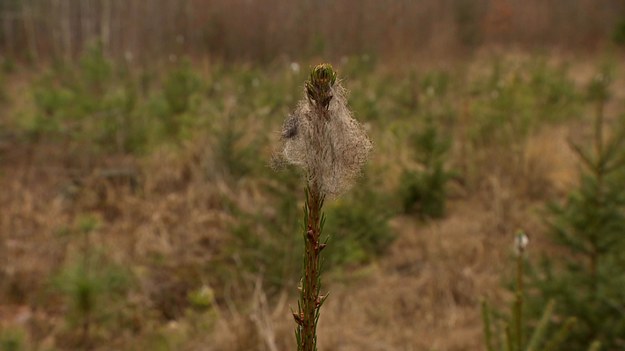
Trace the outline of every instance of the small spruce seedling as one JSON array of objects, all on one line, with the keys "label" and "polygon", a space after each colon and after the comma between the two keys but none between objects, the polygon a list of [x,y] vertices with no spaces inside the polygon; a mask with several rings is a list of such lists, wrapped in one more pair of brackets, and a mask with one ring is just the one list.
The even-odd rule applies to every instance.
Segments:
[{"label": "small spruce seedling", "polygon": [[[510,314],[502,320],[493,321],[493,317],[503,317],[492,311],[487,301],[482,301],[482,315],[484,331],[484,337],[487,351],[552,351],[559,350],[562,344],[569,335],[576,322],[575,318],[567,318],[560,328],[550,333],[549,326],[554,314],[555,300],[550,300],[542,311],[541,318],[529,334],[524,327],[527,321],[523,312],[526,295],[524,287],[524,268],[526,251],[529,241],[527,235],[522,231],[518,231],[515,236],[514,247],[516,255],[516,279],[514,291],[514,300],[511,306]],[[596,351],[594,343],[589,350]],[[501,327],[503,323],[503,331]]]},{"label": "small spruce seedling", "polygon": [[345,92],[337,78],[337,74],[329,63],[314,66],[305,85],[305,95],[294,112],[285,121],[282,133],[283,144],[282,157],[286,162],[302,168],[306,177],[306,195],[304,209],[304,221],[303,236],[305,244],[304,265],[297,311],[292,313],[296,322],[296,338],[299,351],[317,351],[317,328],[321,307],[327,296],[321,294],[321,282],[320,278],[321,266],[320,253],[327,245],[327,238],[322,238],[323,225],[325,220],[322,210],[325,196],[337,196],[347,190],[362,168],[372,147],[371,143],[361,125],[353,118],[346,101]]},{"label": "small spruce seedling", "polygon": [[625,325],[623,315],[625,308],[625,296],[622,289],[625,281],[623,254],[625,243],[625,192],[623,185],[625,170],[625,124],[622,119],[613,122],[609,119],[605,109],[611,97],[610,86],[613,72],[607,66],[593,78],[587,88],[588,102],[594,105],[593,129],[588,142],[571,140],[570,144],[580,163],[579,182],[563,203],[549,204],[547,221],[550,238],[566,255],[545,257],[537,272],[534,286],[545,299],[557,299],[560,303],[559,314],[578,318],[579,322],[564,348],[571,351],[587,350],[587,345],[595,341],[600,342],[604,350],[624,349],[625,341]]}]

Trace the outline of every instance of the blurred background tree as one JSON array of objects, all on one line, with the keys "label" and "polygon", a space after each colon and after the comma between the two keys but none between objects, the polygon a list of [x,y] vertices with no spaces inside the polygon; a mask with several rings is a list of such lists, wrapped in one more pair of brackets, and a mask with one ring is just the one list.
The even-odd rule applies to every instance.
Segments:
[{"label": "blurred background tree", "polygon": [[[119,0],[91,0],[85,1],[63,0],[4,0],[0,6],[0,53],[13,59],[33,61],[40,59],[68,59],[78,57],[91,42],[101,42],[105,56],[146,63],[157,58],[166,60],[187,55],[207,55],[229,60],[270,62],[281,56],[299,60],[306,56],[322,56],[333,58],[367,53],[382,57],[398,55],[419,55],[428,57],[475,49],[481,45],[510,44],[531,49],[554,47],[594,50],[613,37],[619,42],[625,4],[608,0],[571,2],[567,0],[547,1],[535,0],[519,2],[487,0],[466,1],[462,0],[429,1],[419,4],[408,1],[345,0],[326,2],[321,5],[309,0],[288,1],[272,0],[256,3],[243,0],[160,0],[131,3]],[[325,11],[317,11],[320,5]]]}]

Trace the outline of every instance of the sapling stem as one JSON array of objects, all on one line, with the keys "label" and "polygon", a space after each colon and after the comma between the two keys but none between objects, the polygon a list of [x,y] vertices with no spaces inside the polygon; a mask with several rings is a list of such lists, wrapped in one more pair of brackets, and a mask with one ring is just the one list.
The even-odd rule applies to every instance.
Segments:
[{"label": "sapling stem", "polygon": [[523,272],[524,264],[524,256],[528,241],[527,235],[522,231],[518,231],[515,238],[515,250],[517,255],[516,260],[517,265],[516,268],[516,278],[515,301],[514,319],[516,339],[516,350],[521,351],[523,350],[524,339],[523,326],[523,311],[524,289],[523,280],[524,270]]},{"label": "sapling stem", "polygon": [[323,206],[323,197],[320,192],[318,187],[309,187],[306,192],[304,238],[305,248],[304,275],[302,279],[302,284],[300,297],[298,314],[295,319],[298,324],[297,331],[298,349],[306,351],[311,351],[316,350],[317,339],[316,332],[320,308],[326,296],[320,296],[321,288],[320,272],[321,268],[320,254],[325,246],[321,241],[321,234],[323,223],[323,215],[321,211]]},{"label": "sapling stem", "polygon": [[317,351],[317,327],[320,315],[320,309],[327,296],[321,295],[321,251],[326,247],[326,240],[322,239],[324,219],[322,211],[326,196],[336,196],[346,190],[362,168],[372,147],[362,127],[352,116],[347,106],[344,90],[337,81],[337,75],[330,64],[322,64],[314,67],[305,86],[305,97],[299,104],[295,112],[288,117],[284,124],[282,136],[285,143],[282,156],[286,162],[303,168],[306,176],[306,195],[304,209],[303,237],[305,248],[303,270],[297,311],[292,313],[297,324],[296,331],[296,338],[299,351]]}]

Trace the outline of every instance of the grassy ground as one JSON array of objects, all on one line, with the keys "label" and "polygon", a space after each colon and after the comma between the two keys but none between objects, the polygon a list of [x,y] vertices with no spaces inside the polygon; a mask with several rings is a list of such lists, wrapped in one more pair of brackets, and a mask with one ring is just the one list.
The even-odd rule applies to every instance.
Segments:
[{"label": "grassy ground", "polygon": [[[301,249],[298,227],[303,193],[298,176],[291,171],[272,169],[270,160],[278,147],[280,124],[301,95],[306,69],[290,63],[262,69],[244,66],[231,67],[210,62],[182,63],[151,70],[130,69],[107,62],[96,53],[88,53],[78,65],[32,70],[22,67],[4,73],[1,87],[6,96],[0,114],[0,348],[13,341],[25,350],[95,349],[100,350],[293,350],[293,323],[289,311],[295,304]],[[555,57],[514,56],[477,58],[470,63],[392,68],[366,57],[351,58],[337,65],[357,118],[365,123],[376,148],[363,180],[346,197],[329,201],[330,234],[325,281],[331,295],[322,311],[319,337],[321,350],[470,350],[482,348],[480,301],[484,298],[501,303],[510,298],[502,284],[512,274],[511,251],[514,230],[522,227],[531,237],[531,255],[550,249],[543,235],[542,214],[546,201],[560,199],[575,182],[577,165],[566,139],[585,136],[590,108],[584,101],[584,86],[603,60],[576,61]],[[402,212],[402,172],[424,172],[428,166],[419,161],[419,133],[431,127],[449,147],[441,161],[451,175],[445,186],[446,212],[440,219],[421,212]],[[611,65],[616,72],[608,118],[622,110],[621,66]]]}]

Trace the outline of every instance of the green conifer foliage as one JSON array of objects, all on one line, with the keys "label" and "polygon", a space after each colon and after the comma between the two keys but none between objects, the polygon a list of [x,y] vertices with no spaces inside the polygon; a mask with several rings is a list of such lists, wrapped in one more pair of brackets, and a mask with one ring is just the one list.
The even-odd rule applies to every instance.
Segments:
[{"label": "green conifer foliage", "polygon": [[516,254],[516,281],[514,287],[514,298],[508,314],[504,314],[492,310],[487,301],[482,301],[482,316],[486,351],[549,351],[558,350],[567,338],[576,322],[575,318],[571,317],[567,318],[558,329],[550,329],[550,324],[554,314],[555,303],[553,299],[547,302],[546,306],[541,307],[539,320],[529,328],[524,327],[527,323],[524,306],[527,302],[524,286],[526,257],[526,249],[529,241],[527,235],[522,231],[518,231],[514,240],[514,246]]},{"label": "green conifer foliage", "polygon": [[553,299],[559,301],[557,315],[575,317],[578,321],[565,345],[565,350],[586,350],[591,343],[598,341],[605,350],[625,349],[625,268],[625,262],[622,252],[625,242],[625,189],[622,175],[625,168],[625,130],[622,121],[608,133],[607,121],[604,116],[604,107],[609,98],[609,75],[607,70],[593,78],[588,88],[588,98],[595,108],[592,142],[588,147],[578,141],[570,142],[581,163],[580,182],[563,204],[553,204],[549,206],[550,216],[548,221],[552,240],[563,249],[564,254],[560,257],[545,258],[534,283],[536,288],[546,300]]},{"label": "green conifer foliage", "polygon": [[422,169],[416,171],[407,169],[402,173],[399,190],[403,208],[406,213],[415,213],[421,218],[440,218],[444,216],[447,196],[447,183],[455,174],[448,170],[445,164],[452,141],[442,135],[431,116],[427,116],[424,128],[412,137],[412,146],[416,153],[415,159]]}]

